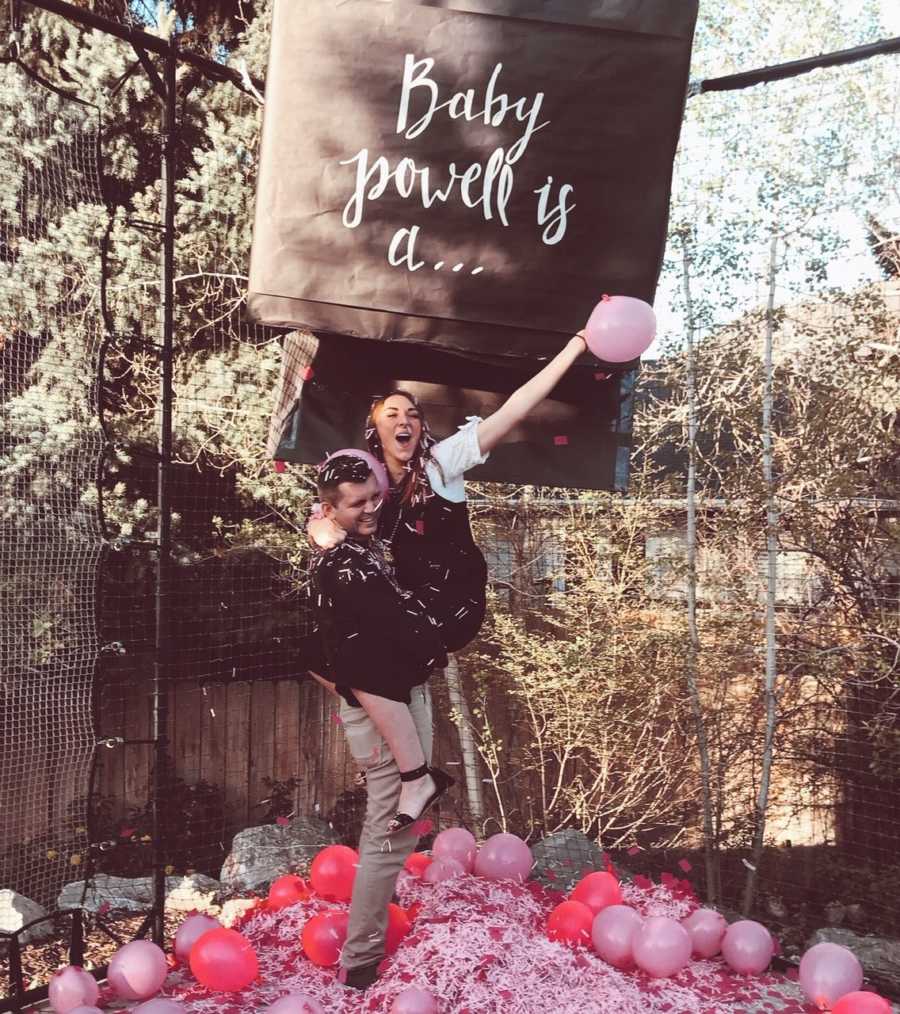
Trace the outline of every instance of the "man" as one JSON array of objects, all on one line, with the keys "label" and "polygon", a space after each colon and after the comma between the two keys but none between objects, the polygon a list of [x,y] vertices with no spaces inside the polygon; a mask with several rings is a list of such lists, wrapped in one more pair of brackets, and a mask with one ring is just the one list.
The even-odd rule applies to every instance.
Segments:
[{"label": "man", "polygon": [[366,775],[367,809],[359,846],[360,860],[353,888],[347,940],[343,949],[339,979],[347,986],[363,990],[375,981],[384,950],[388,906],[400,871],[418,841],[413,821],[453,783],[449,776],[429,767],[432,744],[432,709],[426,681],[434,668],[446,666],[446,655],[435,624],[428,618],[421,603],[398,586],[375,533],[382,499],[376,479],[365,460],[349,455],[329,459],[320,471],[318,484],[323,513],[347,532],[343,542],[313,559],[314,604],[329,664],[328,679],[313,675],[342,697],[341,718],[350,751]]}]

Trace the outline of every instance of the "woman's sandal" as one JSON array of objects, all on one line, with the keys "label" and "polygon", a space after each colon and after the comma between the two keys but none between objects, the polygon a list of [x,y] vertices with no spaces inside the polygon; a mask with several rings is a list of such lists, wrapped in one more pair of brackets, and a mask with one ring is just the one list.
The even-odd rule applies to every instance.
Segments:
[{"label": "woman's sandal", "polygon": [[412,816],[399,810],[394,816],[387,827],[387,835],[392,836],[416,823],[428,809],[434,805],[455,783],[455,779],[442,770],[424,764],[418,768],[410,771],[400,773],[400,778],[402,782],[414,781],[429,773],[435,784],[435,790],[423,805],[418,815]]}]

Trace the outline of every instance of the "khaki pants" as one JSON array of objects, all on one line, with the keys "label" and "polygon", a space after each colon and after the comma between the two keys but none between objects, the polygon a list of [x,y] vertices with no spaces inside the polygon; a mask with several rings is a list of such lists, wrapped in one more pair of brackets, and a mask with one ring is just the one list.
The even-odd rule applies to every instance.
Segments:
[{"label": "khaki pants", "polygon": [[[361,708],[353,708],[342,702],[340,711],[343,727],[351,753],[358,765],[367,772],[367,808],[359,845],[359,862],[352,893],[347,940],[342,952],[341,965],[347,969],[368,965],[383,958],[387,919],[387,907],[394,893],[397,878],[407,857],[414,851],[419,836],[411,827],[386,839],[384,831],[397,809],[400,792],[399,770],[385,742],[371,720]],[[427,685],[412,688],[410,708],[427,763],[431,762],[433,737],[431,697]]]}]

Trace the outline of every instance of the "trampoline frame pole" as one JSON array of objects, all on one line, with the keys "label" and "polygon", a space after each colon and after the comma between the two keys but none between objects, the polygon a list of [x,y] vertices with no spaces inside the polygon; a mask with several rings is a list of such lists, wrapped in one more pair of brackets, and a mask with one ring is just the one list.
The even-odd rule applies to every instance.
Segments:
[{"label": "trampoline frame pole", "polygon": [[162,232],[160,337],[161,341],[160,422],[158,441],[158,562],[156,596],[155,653],[152,698],[152,738],[154,742],[154,758],[151,797],[153,869],[153,900],[151,938],[162,947],[165,934],[164,922],[166,879],[163,862],[162,823],[163,798],[168,782],[168,686],[172,638],[171,627],[171,520],[172,514],[170,488],[172,449],[174,326],[174,276],[176,149],[176,73],[178,62],[177,46],[170,43],[164,55],[163,87],[161,97],[163,105],[161,145],[161,218]]}]

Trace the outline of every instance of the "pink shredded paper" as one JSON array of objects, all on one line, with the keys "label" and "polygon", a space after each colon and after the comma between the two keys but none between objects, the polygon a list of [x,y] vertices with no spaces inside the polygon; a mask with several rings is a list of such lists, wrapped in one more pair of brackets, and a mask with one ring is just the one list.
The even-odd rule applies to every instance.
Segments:
[{"label": "pink shredded paper", "polygon": [[[751,1011],[775,1014],[807,1014],[814,1009],[792,998],[783,976],[740,977],[730,972],[721,960],[693,961],[673,979],[655,980],[640,972],[624,973],[609,967],[589,949],[572,950],[547,938],[543,929],[548,914],[562,896],[535,883],[494,882],[467,875],[432,885],[407,875],[398,886],[400,900],[412,918],[412,928],[393,957],[385,962],[380,979],[364,993],[346,990],[335,981],[335,970],[315,967],[304,955],[299,944],[303,925],[315,914],[341,906],[314,897],[276,912],[262,904],[248,912],[238,928],[253,943],[259,960],[260,979],[238,994],[214,994],[195,982],[187,969],[177,969],[167,980],[165,995],[178,999],[191,1014],[244,1014],[249,1011],[264,1011],[268,1004],[294,990],[314,995],[328,1012],[388,1012],[396,994],[412,985],[430,990],[439,1000],[441,1014],[741,1014]],[[670,876],[667,884],[622,883],[623,900],[645,915],[687,916],[697,905],[682,881]]]}]

